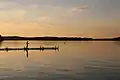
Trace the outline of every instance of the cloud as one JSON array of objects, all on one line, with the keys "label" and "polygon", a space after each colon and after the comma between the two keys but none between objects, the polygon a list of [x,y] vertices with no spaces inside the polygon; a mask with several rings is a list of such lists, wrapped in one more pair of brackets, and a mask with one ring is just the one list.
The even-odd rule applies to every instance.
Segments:
[{"label": "cloud", "polygon": [[80,6],[77,6],[70,9],[70,12],[73,13],[78,13],[88,10],[88,5],[84,5]]},{"label": "cloud", "polygon": [[24,16],[26,15],[26,11],[21,9],[22,10],[18,9],[20,10],[16,9],[11,9],[13,10],[8,10],[0,11],[0,18],[1,16],[0,21],[5,21],[18,20],[23,20]]},{"label": "cloud", "polygon": [[50,16],[40,16],[42,17],[38,17],[37,20],[37,21],[42,22],[47,22],[48,20],[48,23],[51,19]]},{"label": "cloud", "polygon": [[43,11],[38,8],[39,6],[37,4],[23,5],[13,2],[9,2],[5,1],[7,2],[1,2],[0,0],[0,18],[1,16],[0,21],[5,21],[18,20],[22,21],[23,20],[29,20],[29,19],[33,20],[38,17],[44,15],[42,14],[46,14],[42,12]]},{"label": "cloud", "polygon": [[[60,5],[56,5],[46,4],[38,5],[42,3],[35,3],[27,4],[31,2],[26,3],[22,3],[23,1],[22,0],[20,1],[21,3],[17,3],[19,2],[19,0],[11,0],[9,1],[3,2],[1,3],[0,16],[1,17],[0,21],[10,21],[15,20],[13,21],[18,21],[23,22],[21,21],[28,22],[36,22],[51,23],[60,24],[64,24],[64,22],[68,22],[72,20],[73,19],[75,15],[70,16],[72,15],[70,14],[78,13],[82,12],[88,9],[88,6],[86,5],[77,6],[73,5],[65,5],[67,6]],[[24,1],[26,2],[28,1]]]},{"label": "cloud", "polygon": [[13,2],[0,2],[0,10],[4,10],[13,8],[15,5],[18,5]]}]

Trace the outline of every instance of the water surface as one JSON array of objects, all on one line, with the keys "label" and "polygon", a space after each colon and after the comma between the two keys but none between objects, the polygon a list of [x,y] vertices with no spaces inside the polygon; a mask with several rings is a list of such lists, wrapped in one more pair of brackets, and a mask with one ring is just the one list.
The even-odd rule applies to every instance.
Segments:
[{"label": "water surface", "polygon": [[[27,57],[26,53],[27,55],[26,51],[11,51],[5,52],[7,51],[1,51],[0,54],[0,79],[3,80],[120,80],[120,42],[74,42],[63,42],[55,41],[57,42],[49,41],[30,41],[29,47],[40,47],[40,45],[47,46],[56,46],[56,45],[60,47],[59,51],[50,50],[38,51],[40,50],[34,51],[28,51],[28,57]],[[0,44],[1,46],[1,48],[8,47],[24,47],[25,45],[25,41],[5,41]]]}]

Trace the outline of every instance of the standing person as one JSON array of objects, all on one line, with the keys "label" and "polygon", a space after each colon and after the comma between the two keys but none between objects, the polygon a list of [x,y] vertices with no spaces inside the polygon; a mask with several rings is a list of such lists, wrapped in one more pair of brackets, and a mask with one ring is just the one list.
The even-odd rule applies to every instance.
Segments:
[{"label": "standing person", "polygon": [[26,44],[26,48],[28,48],[28,46],[29,42],[27,40]]}]

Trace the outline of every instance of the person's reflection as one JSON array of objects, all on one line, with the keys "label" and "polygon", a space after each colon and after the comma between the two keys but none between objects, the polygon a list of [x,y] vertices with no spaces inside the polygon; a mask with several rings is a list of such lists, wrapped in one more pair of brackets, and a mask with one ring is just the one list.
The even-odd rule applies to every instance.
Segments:
[{"label": "person's reflection", "polygon": [[29,57],[28,50],[26,50],[26,57],[28,58]]}]

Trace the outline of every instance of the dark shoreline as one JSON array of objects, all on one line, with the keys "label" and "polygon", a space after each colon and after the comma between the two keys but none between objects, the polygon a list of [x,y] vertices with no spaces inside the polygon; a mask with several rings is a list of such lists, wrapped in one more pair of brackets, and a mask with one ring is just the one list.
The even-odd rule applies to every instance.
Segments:
[{"label": "dark shoreline", "polygon": [[8,40],[6,41],[10,40],[8,41],[17,40],[15,41],[20,40],[28,40],[41,41],[120,41],[120,37],[110,38],[88,38],[74,37],[27,37],[13,36],[1,36],[0,39],[0,41],[4,41]]}]

